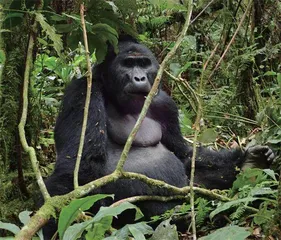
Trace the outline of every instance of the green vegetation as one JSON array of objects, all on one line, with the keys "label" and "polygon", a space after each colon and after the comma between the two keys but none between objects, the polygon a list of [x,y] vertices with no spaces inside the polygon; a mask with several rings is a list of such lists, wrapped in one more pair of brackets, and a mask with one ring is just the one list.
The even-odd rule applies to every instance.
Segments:
[{"label": "green vegetation", "polygon": [[[216,239],[244,239],[248,237],[260,239],[266,236],[272,239],[281,236],[281,181],[277,178],[280,162],[281,132],[281,29],[280,25],[281,13],[281,2],[277,0],[242,0],[238,1],[214,0],[195,0],[190,26],[177,53],[169,63],[162,81],[162,86],[174,99],[179,106],[182,131],[188,141],[193,142],[194,129],[193,124],[197,115],[198,97],[203,104],[199,141],[204,145],[211,146],[216,149],[238,147],[244,148],[254,144],[266,144],[275,150],[277,158],[272,170],[249,169],[239,174],[231,189],[223,191],[213,190],[213,192],[225,197],[226,201],[195,193],[196,226],[198,238],[203,240]],[[0,202],[0,236],[7,237],[17,234],[30,217],[30,213],[24,210],[34,210],[34,196],[39,195],[36,180],[29,157],[24,151],[20,141],[18,126],[23,108],[23,81],[26,68],[26,57],[30,36],[34,37],[35,43],[32,53],[33,59],[29,78],[27,119],[25,134],[28,144],[34,148],[40,164],[40,171],[44,177],[51,174],[56,159],[53,132],[55,122],[65,87],[72,79],[87,75],[87,67],[79,10],[81,1],[45,0],[8,0],[0,2]],[[96,0],[86,0],[86,25],[92,64],[102,62],[106,54],[108,41],[117,52],[118,34],[124,32],[139,38],[142,42],[151,48],[160,62],[174,45],[184,24],[188,1],[165,0],[118,0],[114,1]],[[186,224],[190,224],[191,207],[188,198],[186,203],[160,216],[153,217],[150,222],[140,222],[129,224],[118,230],[112,228],[112,219],[127,209],[136,209],[136,220],[141,216],[140,210],[132,204],[127,202],[114,206],[103,208],[94,216],[87,214],[87,210],[99,199],[112,196],[97,195],[74,200],[60,212],[58,236],[62,239],[70,239],[68,233],[74,239],[84,236],[88,239],[155,239],[185,239],[191,236],[191,230],[178,235],[173,222],[181,218],[187,219]],[[198,94],[200,78],[203,78],[203,94]],[[160,224],[154,231],[149,224]],[[205,70],[203,65],[208,59],[208,64]],[[42,240],[42,235],[39,231],[38,235]]]}]

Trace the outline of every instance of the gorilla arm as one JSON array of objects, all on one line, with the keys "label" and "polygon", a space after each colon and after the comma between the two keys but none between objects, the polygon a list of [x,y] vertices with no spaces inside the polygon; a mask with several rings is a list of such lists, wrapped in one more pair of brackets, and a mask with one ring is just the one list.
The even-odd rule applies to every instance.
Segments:
[{"label": "gorilla arm", "polygon": [[[73,80],[67,88],[65,92],[61,109],[56,122],[55,131],[55,137],[56,149],[59,161],[60,162],[67,156],[69,163],[69,157],[76,157],[78,150],[84,113],[84,109],[86,94],[86,78]],[[105,158],[106,150],[106,140],[107,136],[106,129],[106,117],[104,107],[104,102],[102,94],[98,85],[96,82],[92,90],[91,100],[89,110],[88,122],[87,127],[83,152],[83,157],[88,159],[91,158],[96,158],[100,159]]]},{"label": "gorilla arm", "polygon": [[[274,156],[272,150],[267,146],[261,146],[257,145],[248,149],[245,153],[240,149],[214,151],[206,148],[200,147],[197,148],[196,159],[196,165],[195,182],[208,188],[213,189],[225,189],[231,187],[234,180],[239,172],[239,169],[249,167],[256,167],[263,168],[268,167]],[[173,100],[164,92],[161,90],[155,98],[151,106],[152,113],[156,120],[161,123],[162,129],[162,137],[161,142],[183,162],[185,166],[187,176],[189,177],[190,175],[191,160],[193,152],[192,147],[188,145],[182,136],[178,118],[178,110]]]}]

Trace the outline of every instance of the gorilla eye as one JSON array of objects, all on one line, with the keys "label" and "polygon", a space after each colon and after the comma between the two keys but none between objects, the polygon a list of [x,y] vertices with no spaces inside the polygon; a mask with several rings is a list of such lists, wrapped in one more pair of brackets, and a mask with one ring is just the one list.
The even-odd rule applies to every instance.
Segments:
[{"label": "gorilla eye", "polygon": [[134,59],[130,58],[125,58],[127,59],[124,59],[122,63],[123,65],[124,66],[130,68],[134,67],[135,66],[135,62]]},{"label": "gorilla eye", "polygon": [[150,66],[152,64],[150,59],[145,57],[143,58],[138,59],[138,66],[145,68]]}]

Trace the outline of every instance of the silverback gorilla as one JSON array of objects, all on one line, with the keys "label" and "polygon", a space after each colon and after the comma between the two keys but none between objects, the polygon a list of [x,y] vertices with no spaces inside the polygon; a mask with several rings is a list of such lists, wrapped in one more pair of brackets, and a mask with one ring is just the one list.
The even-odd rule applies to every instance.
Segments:
[{"label": "silverback gorilla", "polygon": [[[94,83],[92,90],[87,129],[79,175],[79,184],[82,185],[113,172],[115,168],[128,136],[134,125],[142,108],[146,96],[150,90],[159,67],[158,62],[150,50],[130,37],[119,39],[119,51],[117,55],[110,48],[104,62],[94,67],[93,72]],[[160,88],[158,93],[153,100],[148,112],[134,141],[124,168],[127,171],[144,174],[149,177],[167,182],[169,184],[179,187],[183,187],[188,184],[192,149],[183,138],[180,130],[177,107],[173,100]],[[73,80],[66,90],[62,107],[55,126],[55,139],[57,154],[57,160],[54,172],[46,181],[47,188],[51,195],[59,195],[67,193],[73,190],[73,174],[78,148],[81,131],[86,92],[86,78]],[[267,162],[273,159],[273,152],[266,146],[257,146],[251,148],[245,153],[239,149],[230,151],[226,150],[218,152],[199,147],[197,153],[195,182],[209,188],[215,188],[222,189],[231,187],[237,173],[236,167],[242,167],[243,163]],[[96,193],[115,193],[115,201],[132,196],[141,195],[168,195],[168,192],[162,189],[155,189],[137,180],[123,180],[117,181],[99,189]],[[147,202],[138,204],[145,215],[150,216],[160,214],[179,203]],[[50,233],[46,229],[45,234]]]}]

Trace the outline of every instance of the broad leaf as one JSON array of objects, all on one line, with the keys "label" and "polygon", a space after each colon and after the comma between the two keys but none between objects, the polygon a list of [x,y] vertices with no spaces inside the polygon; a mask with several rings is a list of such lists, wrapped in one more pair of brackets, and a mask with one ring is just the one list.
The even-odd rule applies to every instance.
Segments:
[{"label": "broad leaf", "polygon": [[275,172],[273,170],[269,169],[263,169],[263,173],[264,172],[269,176],[275,181],[277,181],[275,174]]},{"label": "broad leaf", "polygon": [[211,219],[216,215],[221,212],[227,210],[232,207],[241,203],[246,203],[254,201],[258,199],[259,198],[248,197],[246,198],[240,199],[232,201],[225,203],[224,203],[220,206],[215,209],[215,210],[210,213],[210,219]]},{"label": "broad leaf", "polygon": [[88,232],[85,237],[86,237],[86,240],[99,240],[103,239],[106,231],[110,229],[112,222],[113,217],[111,216],[106,217],[102,218],[99,222],[93,224],[95,225],[91,228],[93,229],[87,229]]},{"label": "broad leaf", "polygon": [[95,48],[96,52],[97,62],[100,63],[103,61],[106,55],[107,51],[107,43],[110,43],[113,47],[115,52],[117,53],[118,51],[117,44],[118,46],[118,35],[117,31],[113,28],[106,24],[100,23],[99,23],[92,26],[89,26],[89,30],[93,35],[89,38],[92,40],[88,42],[92,52]]},{"label": "broad leaf", "polygon": [[117,206],[111,207],[101,207],[99,211],[94,217],[94,221],[97,222],[101,220],[103,218],[109,216],[113,216],[115,217],[124,211],[130,209],[135,209],[136,211],[135,220],[137,220],[144,216],[143,215],[138,207],[128,202],[124,202]]},{"label": "broad leaf", "polygon": [[153,231],[152,227],[151,227],[144,222],[140,222],[138,223],[132,224],[128,224],[126,225],[122,228],[112,233],[112,236],[106,238],[103,240],[115,240],[126,239],[131,235],[133,235],[135,239],[137,236],[141,237],[141,235],[152,234],[153,232]]},{"label": "broad leaf", "polygon": [[62,42],[61,35],[60,35],[56,33],[56,29],[52,26],[47,23],[45,18],[41,13],[37,12],[35,13],[36,17],[36,21],[39,22],[43,30],[49,38],[49,39],[53,41],[54,47],[54,48],[59,56],[61,55],[61,52],[63,48],[63,44]]},{"label": "broad leaf", "polygon": [[244,240],[249,236],[252,234],[244,228],[243,227],[235,226],[229,226],[217,230],[211,234],[207,236],[198,239],[201,240]]},{"label": "broad leaf", "polygon": [[27,223],[30,219],[30,214],[33,212],[31,211],[24,211],[19,213],[19,218],[22,224],[23,223],[25,226]]},{"label": "broad leaf", "polygon": [[[87,210],[97,201],[103,199],[107,197],[113,197],[113,195],[99,194],[91,196],[90,196],[80,199],[73,200],[67,207],[63,208],[61,212],[59,217],[58,228],[59,235],[62,239],[66,230],[76,218],[81,211],[83,211]],[[77,228],[74,229],[77,230]]]},{"label": "broad leaf", "polygon": [[157,227],[151,238],[148,240],[177,240],[179,239],[178,236],[176,225],[172,224],[171,226],[170,221],[170,219],[169,219],[160,223]]},{"label": "broad leaf", "polygon": [[17,234],[20,230],[20,228],[14,224],[9,223],[5,223],[1,221],[0,222],[0,229],[8,230],[9,231],[15,234]]},{"label": "broad leaf", "polygon": [[64,234],[62,239],[65,240],[75,240],[79,238],[80,238],[86,227],[90,224],[89,221],[85,221],[85,222],[73,224],[73,225],[68,227]]},{"label": "broad leaf", "polygon": [[145,236],[144,235],[139,229],[134,226],[130,226],[128,227],[131,233],[135,240],[145,240]]}]

